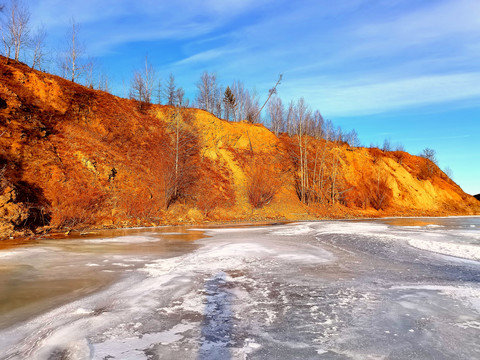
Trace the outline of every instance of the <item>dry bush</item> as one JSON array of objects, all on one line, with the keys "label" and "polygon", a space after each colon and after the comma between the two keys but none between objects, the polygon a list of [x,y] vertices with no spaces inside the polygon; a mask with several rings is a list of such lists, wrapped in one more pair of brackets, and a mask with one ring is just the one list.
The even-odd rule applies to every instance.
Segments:
[{"label": "dry bush", "polygon": [[378,174],[373,177],[361,176],[364,181],[357,184],[352,191],[345,193],[345,201],[348,207],[354,206],[365,209],[371,207],[377,210],[385,210],[390,205],[393,198],[393,192],[388,185],[388,181],[387,176]]},{"label": "dry bush", "polygon": [[436,164],[430,160],[425,158],[420,158],[420,162],[418,168],[418,177],[423,180],[431,179],[433,176],[437,174],[439,169],[438,168]]},{"label": "dry bush", "polygon": [[127,196],[130,198],[125,204],[125,212],[128,217],[134,219],[139,219],[143,220],[154,221],[159,220],[159,205],[157,201],[145,193],[137,193],[135,197]]},{"label": "dry bush", "polygon": [[278,189],[279,185],[274,172],[265,165],[260,165],[257,163],[252,166],[247,175],[247,193],[250,204],[255,208],[261,208],[264,206],[269,204],[273,199]]},{"label": "dry bush", "polygon": [[385,210],[389,206],[391,201],[393,197],[393,193],[388,184],[387,177],[378,175],[376,179],[370,180],[369,189],[370,187],[370,194],[369,198],[370,204],[374,209],[379,210]]},{"label": "dry bush", "polygon": [[228,208],[235,204],[235,198],[234,181],[229,168],[217,160],[212,160],[208,158],[203,158],[201,162],[201,167],[199,167],[199,180],[197,181],[193,190],[196,198],[196,204],[202,213],[204,217],[209,217],[215,209]]},{"label": "dry bush", "polygon": [[403,161],[406,155],[407,154],[403,151],[397,151],[399,150],[395,151],[392,154],[396,162],[401,165],[403,164]]},{"label": "dry bush", "polygon": [[385,153],[381,150],[377,148],[370,148],[369,151],[372,158],[372,159],[373,164],[375,164],[381,159],[384,154]]},{"label": "dry bush", "polygon": [[429,179],[438,173],[439,173],[439,169],[437,165],[436,151],[430,148],[425,148],[419,156],[421,161],[419,165],[419,179]]},{"label": "dry bush", "polygon": [[225,203],[223,197],[219,194],[213,191],[207,191],[207,193],[200,197],[197,201],[197,206],[200,210],[205,218],[207,218],[211,215],[212,211],[220,207],[221,207],[221,205]]},{"label": "dry bush", "polygon": [[98,213],[103,209],[106,198],[106,194],[100,189],[89,187],[84,184],[75,183],[71,182],[68,187],[64,185],[59,188],[55,195],[55,199],[53,205],[52,224],[58,228],[71,228],[96,224],[98,217]]},{"label": "dry bush", "polygon": [[364,209],[368,208],[370,203],[369,200],[369,192],[367,187],[362,183],[354,187],[353,190],[346,193],[343,198],[344,205],[348,207],[356,207]]}]

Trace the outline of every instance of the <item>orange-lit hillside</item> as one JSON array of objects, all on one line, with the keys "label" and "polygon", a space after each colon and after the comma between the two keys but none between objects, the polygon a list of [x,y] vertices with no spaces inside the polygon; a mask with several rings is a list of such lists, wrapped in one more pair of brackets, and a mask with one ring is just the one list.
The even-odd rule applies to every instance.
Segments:
[{"label": "orange-lit hillside", "polygon": [[[16,232],[95,227],[116,227],[188,222],[277,219],[312,219],[320,217],[473,214],[480,214],[480,202],[465,193],[436,167],[434,172],[426,175],[423,171],[424,159],[404,153],[385,153],[377,149],[350,148],[345,144],[333,144],[309,138],[303,143],[309,154],[306,162],[300,162],[298,140],[284,135],[277,137],[262,125],[226,122],[202,110],[172,108],[158,105],[142,106],[138,102],[119,98],[104,92],[91,90],[58,77],[43,73],[0,57],[0,165],[2,169],[0,181],[0,237],[7,237]],[[304,201],[300,201],[299,184],[305,185]],[[300,164],[308,175],[301,178]]]}]

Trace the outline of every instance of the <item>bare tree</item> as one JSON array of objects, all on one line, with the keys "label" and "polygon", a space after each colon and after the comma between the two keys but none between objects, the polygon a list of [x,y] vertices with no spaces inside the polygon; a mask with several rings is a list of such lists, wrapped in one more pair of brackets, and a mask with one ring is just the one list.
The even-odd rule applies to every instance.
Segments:
[{"label": "bare tree", "polygon": [[152,101],[155,83],[156,81],[156,74],[155,70],[151,64],[149,62],[147,57],[145,57],[145,65],[143,75],[145,81],[146,87],[146,99],[148,103],[151,103]]},{"label": "bare tree", "polygon": [[107,74],[103,73],[102,72],[99,76],[98,83],[98,89],[106,92],[110,92],[110,87],[109,78]]},{"label": "bare tree", "polygon": [[403,144],[399,143],[397,143],[395,147],[395,151],[400,151],[405,152],[405,146],[404,148]]},{"label": "bare tree", "polygon": [[8,9],[6,23],[2,33],[2,41],[4,45],[6,57],[10,59],[12,47],[14,52],[14,59],[19,62],[20,52],[29,42],[29,37],[30,29],[28,25],[30,20],[30,11],[18,0],[12,0]]},{"label": "bare tree", "polygon": [[349,145],[351,147],[359,147],[360,145],[360,141],[357,133],[355,129],[352,129],[350,132],[345,135],[346,141]]},{"label": "bare tree", "polygon": [[223,108],[222,94],[224,93],[223,87],[219,85],[219,86],[216,87],[214,95],[215,102],[214,109],[214,115],[219,118],[223,117],[222,116]]},{"label": "bare tree", "polygon": [[289,104],[286,116],[286,129],[287,133],[291,136],[294,134],[295,122],[295,118],[294,120],[295,114],[295,104],[293,100],[291,100]]},{"label": "bare tree", "polygon": [[284,120],[285,114],[283,103],[279,97],[274,97],[269,103],[267,108],[270,119],[270,123],[272,132],[277,136],[278,136],[280,132],[284,131],[284,125],[285,127]]},{"label": "bare tree", "polygon": [[155,70],[148,60],[148,57],[145,57],[145,63],[144,68],[140,71],[135,71],[131,82],[130,97],[136,99],[142,103],[149,104],[152,102],[153,93],[156,80]]},{"label": "bare tree", "polygon": [[215,73],[209,74],[206,70],[201,76],[199,82],[197,82],[198,93],[197,96],[197,104],[200,108],[212,113],[216,110],[218,100],[218,86]]},{"label": "bare tree", "polygon": [[237,105],[234,120],[237,121],[242,120],[246,120],[252,123],[256,121],[256,117],[255,116],[258,111],[259,107],[258,100],[255,91],[250,92],[244,87],[243,83],[239,81],[235,81],[230,88],[232,92],[235,97]]},{"label": "bare tree", "polygon": [[61,66],[63,71],[63,76],[68,79],[69,78],[72,82],[76,82],[84,74],[87,69],[87,65],[82,61],[82,57],[84,56],[85,52],[85,47],[82,42],[79,41],[78,34],[79,30],[79,26],[72,17],[71,22],[71,28],[66,38],[67,45],[67,49],[61,62]]},{"label": "bare tree", "polygon": [[421,164],[420,169],[420,175],[422,178],[426,178],[430,177],[435,173],[436,169],[437,162],[436,155],[436,151],[430,148],[425,148],[419,156],[424,158],[426,160]]},{"label": "bare tree", "polygon": [[182,87],[178,87],[175,92],[175,100],[176,106],[183,107],[189,106],[188,105],[189,100],[185,98],[185,92],[183,88]]},{"label": "bare tree", "polygon": [[308,134],[308,125],[311,116],[311,112],[308,106],[305,102],[304,98],[300,98],[294,106],[291,114],[294,125],[296,142],[298,146],[298,159],[299,177],[297,183],[297,193],[301,201],[308,204],[309,171],[308,148],[309,141]]},{"label": "bare tree", "polygon": [[171,148],[163,161],[165,162],[164,181],[164,202],[166,210],[177,200],[189,196],[188,192],[197,179],[197,171],[198,139],[193,133],[189,131],[186,123],[186,119],[182,116],[182,110],[175,108],[171,114],[170,123],[168,127],[172,142]]},{"label": "bare tree", "polygon": [[36,68],[41,69],[46,54],[45,50],[46,30],[44,25],[40,25],[42,26],[38,27],[36,32],[32,38],[32,68],[34,69]]},{"label": "bare tree", "polygon": [[320,112],[320,111],[316,110],[313,115],[312,120],[312,131],[311,135],[317,139],[320,139],[325,137],[324,128],[324,121],[323,117]]},{"label": "bare tree", "polygon": [[391,142],[390,139],[385,138],[384,141],[382,149],[384,152],[388,152],[392,150],[391,146]]},{"label": "bare tree", "polygon": [[92,89],[96,88],[95,87],[96,79],[95,69],[96,69],[95,63],[95,59],[91,58],[90,57],[87,61],[82,64],[83,66],[84,81],[84,85]]},{"label": "bare tree", "polygon": [[453,170],[448,166],[446,166],[444,170],[445,175],[449,178],[452,179],[453,179]]},{"label": "bare tree", "polygon": [[161,80],[159,79],[157,84],[157,88],[156,92],[157,96],[157,104],[161,105],[162,104],[163,94],[163,89]]}]

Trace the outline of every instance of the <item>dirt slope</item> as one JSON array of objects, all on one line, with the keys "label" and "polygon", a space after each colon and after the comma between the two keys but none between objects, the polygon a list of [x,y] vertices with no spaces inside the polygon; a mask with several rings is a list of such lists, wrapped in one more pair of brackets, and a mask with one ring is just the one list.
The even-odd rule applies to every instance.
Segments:
[{"label": "dirt slope", "polygon": [[[58,77],[32,70],[28,66],[0,57],[0,213],[0,237],[57,229],[130,226],[188,222],[277,219],[311,219],[319,217],[416,215],[480,214],[480,202],[466,194],[437,168],[428,176],[422,173],[423,159],[404,153],[385,153],[377,149],[350,148],[345,144],[327,144],[322,140],[308,139],[309,174],[319,173],[319,154],[324,148],[331,158],[330,166],[325,160],[325,169],[331,172],[338,162],[338,175],[333,194],[329,199],[327,187],[322,188],[324,200],[301,203],[298,194],[299,171],[294,139],[285,135],[277,137],[262,125],[226,122],[202,110],[173,108],[155,105],[148,106],[83,87]],[[252,206],[252,185],[271,189],[275,196],[259,208]],[[380,189],[380,179],[388,200],[379,205],[372,200],[373,192]],[[325,179],[332,179],[331,173]]]}]

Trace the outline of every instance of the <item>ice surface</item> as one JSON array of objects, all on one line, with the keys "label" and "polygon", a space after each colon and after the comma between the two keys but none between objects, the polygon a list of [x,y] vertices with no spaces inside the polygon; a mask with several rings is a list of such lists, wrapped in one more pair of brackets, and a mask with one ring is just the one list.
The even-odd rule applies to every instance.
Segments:
[{"label": "ice surface", "polygon": [[[382,221],[332,221],[291,224],[272,227],[203,230],[211,237],[194,242],[198,245],[180,253],[177,248],[165,254],[157,252],[139,254],[134,246],[111,253],[95,252],[95,246],[103,246],[103,239],[88,239],[89,252],[83,253],[61,244],[33,249],[0,252],[0,259],[12,266],[28,258],[27,254],[41,254],[42,262],[34,265],[47,269],[59,269],[58,276],[73,263],[72,270],[95,272],[112,271],[119,275],[111,285],[87,296],[80,294],[53,309],[43,310],[25,321],[0,330],[0,359],[247,359],[467,359],[480,358],[478,335],[480,327],[480,264],[476,261],[455,261],[434,254],[440,245],[460,250],[454,255],[468,258],[468,254],[478,254],[478,226],[473,218],[474,229],[463,218],[432,226],[394,226]],[[142,234],[110,240],[114,243],[139,244],[152,236]],[[148,246],[167,246],[159,237]],[[0,287],[10,279],[0,277]]]}]

